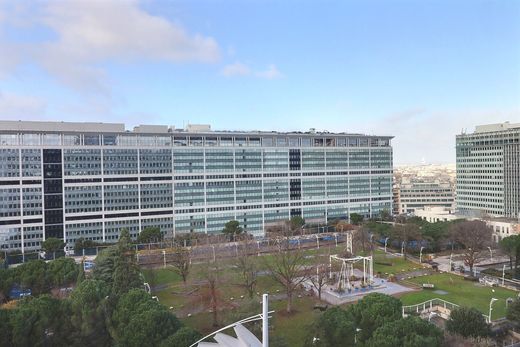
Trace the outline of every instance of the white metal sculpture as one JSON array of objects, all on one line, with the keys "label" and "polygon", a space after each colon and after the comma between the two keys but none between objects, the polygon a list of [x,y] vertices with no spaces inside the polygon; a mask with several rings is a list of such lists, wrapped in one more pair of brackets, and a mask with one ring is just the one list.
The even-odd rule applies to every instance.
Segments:
[{"label": "white metal sculpture", "polygon": [[[353,267],[355,263],[359,262],[363,262],[363,270],[362,285],[371,285],[373,282],[373,261],[372,256],[365,257],[359,256],[348,258],[339,257],[338,255],[331,255],[329,258],[329,268],[332,269],[332,261],[341,261],[341,269],[338,275],[337,289],[340,291],[346,290],[351,291],[353,286],[352,287],[351,279],[354,274]],[[330,273],[329,277],[332,277],[331,271]]]},{"label": "white metal sculpture", "polygon": [[[236,322],[214,332],[204,337],[190,346],[191,347],[197,346],[198,347],[268,347],[269,345],[268,322],[269,314],[275,311],[268,311],[268,294],[263,294],[263,302],[262,313]],[[242,325],[249,322],[257,321],[262,319],[262,342],[252,333]],[[221,333],[221,332],[231,328],[235,331],[236,337],[234,337]],[[211,337],[217,342],[202,342]]]}]

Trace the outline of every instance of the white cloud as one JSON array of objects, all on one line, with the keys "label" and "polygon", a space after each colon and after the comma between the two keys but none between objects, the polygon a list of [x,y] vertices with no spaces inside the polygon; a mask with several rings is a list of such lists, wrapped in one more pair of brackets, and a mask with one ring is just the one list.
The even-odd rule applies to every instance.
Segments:
[{"label": "white cloud", "polygon": [[276,79],[282,77],[281,73],[274,64],[270,64],[265,70],[256,72],[256,76],[257,76],[261,78],[268,79]]},{"label": "white cloud", "polygon": [[[220,54],[219,46],[212,37],[188,33],[183,27],[164,18],[150,14],[140,8],[137,0],[120,1],[116,0],[83,0],[69,1],[51,0],[34,4],[41,4],[41,8],[36,6],[30,9],[32,24],[45,26],[51,29],[57,37],[50,39],[46,39],[29,45],[24,53],[27,58],[40,64],[53,76],[65,84],[81,90],[98,90],[106,85],[106,73],[100,65],[107,62],[162,61],[177,63],[189,62],[212,63],[218,61]],[[5,17],[25,17],[17,11],[12,10],[7,5],[0,9]],[[0,44],[0,51],[7,51],[5,45]]]},{"label": "white cloud", "polygon": [[237,62],[224,66],[220,73],[225,77],[246,76],[254,76],[258,78],[269,79],[274,79],[279,78],[283,76],[274,64],[269,65],[265,70],[260,70],[256,71],[246,64],[237,61]]},{"label": "white cloud", "polygon": [[428,163],[455,163],[455,136],[463,131],[473,132],[476,125],[499,123],[507,121],[515,122],[520,119],[520,110],[505,111],[501,110],[464,110],[430,111],[422,109],[412,109],[389,115],[381,119],[365,123],[358,128],[366,133],[381,135],[393,135],[394,159],[395,164],[407,164],[420,163],[423,159]]},{"label": "white cloud", "polygon": [[251,70],[248,66],[244,64],[239,62],[235,62],[235,63],[227,65],[221,70],[221,74],[224,76],[228,77],[237,76],[246,76],[251,74]]},{"label": "white cloud", "polygon": [[22,95],[6,92],[0,92],[0,119],[21,120],[29,119],[34,120],[43,117],[45,114],[47,104],[44,100],[37,97]]}]

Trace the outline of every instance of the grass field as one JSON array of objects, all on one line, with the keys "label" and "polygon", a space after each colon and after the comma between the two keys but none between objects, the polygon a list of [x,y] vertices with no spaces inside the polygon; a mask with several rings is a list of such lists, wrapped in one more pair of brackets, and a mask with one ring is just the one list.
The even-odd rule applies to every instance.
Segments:
[{"label": "grass field", "polygon": [[[212,316],[206,309],[199,313],[193,314],[188,317],[186,313],[197,306],[197,295],[194,291],[203,280],[203,273],[209,264],[194,264],[189,275],[188,284],[184,286],[182,279],[171,267],[142,270],[146,280],[152,287],[159,288],[153,292],[159,298],[159,302],[173,310],[185,324],[196,329],[204,334],[216,330],[212,325]],[[259,276],[256,290],[259,294],[266,293],[271,293],[270,310],[275,310],[272,322],[273,329],[272,334],[282,338],[291,346],[301,346],[308,335],[309,327],[320,313],[312,308],[318,300],[307,296],[300,297],[295,296],[293,300],[293,312],[289,315],[285,312],[286,300],[275,296],[284,292],[282,286],[274,281],[271,277],[265,274],[265,262],[271,260],[272,255],[264,255],[256,258],[259,270],[264,274]],[[254,300],[258,306],[252,307],[244,288],[240,286],[240,275],[234,265],[236,259],[219,259],[219,263],[221,284],[218,288],[222,294],[222,299],[228,303],[230,308],[220,314],[220,323],[225,324],[260,312],[260,295],[255,295]],[[385,264],[374,264],[374,272],[389,273],[397,273],[403,270],[408,271],[419,266],[401,258],[386,255],[383,251],[375,250],[375,261]],[[315,255],[322,255],[328,263],[328,255],[342,253],[344,245],[338,247],[328,246],[317,249],[304,251],[310,265],[313,261]]]},{"label": "grass field", "polygon": [[[401,298],[403,305],[408,305],[417,304],[433,298],[439,298],[463,306],[473,307],[487,315],[489,312],[489,305],[491,298],[500,299],[493,304],[492,319],[504,317],[506,313],[506,299],[509,297],[514,298],[517,296],[517,292],[497,287],[493,288],[481,285],[477,282],[466,281],[462,277],[455,275],[443,273],[419,277],[409,280],[409,281],[420,285],[424,283],[432,283],[436,287],[432,290],[423,290],[416,292],[404,294]],[[434,290],[440,290],[447,292],[445,295],[435,293]]]}]

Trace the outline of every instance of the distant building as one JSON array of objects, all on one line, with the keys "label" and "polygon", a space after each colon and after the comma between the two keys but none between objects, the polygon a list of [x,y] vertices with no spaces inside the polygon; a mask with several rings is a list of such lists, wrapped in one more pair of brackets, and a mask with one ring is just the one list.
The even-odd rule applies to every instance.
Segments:
[{"label": "distant building", "polygon": [[416,209],[414,213],[416,217],[420,218],[431,223],[442,222],[447,222],[461,218],[454,214],[452,209],[445,207],[437,206],[433,207],[429,206],[421,209]]},{"label": "distant building", "polygon": [[397,195],[399,204],[398,213],[401,214],[414,213],[418,209],[422,209],[428,206],[437,206],[452,209],[454,202],[454,189],[450,183],[428,182],[412,182],[408,183],[404,183],[394,189],[393,196]]},{"label": "distant building", "polygon": [[520,219],[520,123],[515,124],[507,123],[476,126],[475,133],[456,135],[456,160],[457,164],[456,203],[458,212],[467,216],[482,217],[506,217],[516,220]]},{"label": "distant building", "polygon": [[167,235],[192,232],[220,233],[225,223],[235,218],[248,233],[262,237],[266,226],[300,215],[307,220],[324,222],[339,218],[348,219],[352,212],[369,217],[392,208],[392,180],[393,166],[391,136],[370,136],[359,134],[316,132],[272,132],[212,131],[209,125],[190,125],[185,129],[153,125],[140,125],[132,131],[125,130],[124,124],[50,122],[0,121],[0,249],[28,251],[38,249],[42,241],[49,237],[62,238],[70,248],[79,237],[99,242],[116,242],[122,228],[127,228],[134,239],[145,226],[157,226]]},{"label": "distant building", "polygon": [[484,220],[488,226],[492,227],[493,231],[493,237],[495,242],[499,242],[502,239],[509,236],[514,235],[520,234],[520,222],[514,220],[503,218],[489,218]]}]

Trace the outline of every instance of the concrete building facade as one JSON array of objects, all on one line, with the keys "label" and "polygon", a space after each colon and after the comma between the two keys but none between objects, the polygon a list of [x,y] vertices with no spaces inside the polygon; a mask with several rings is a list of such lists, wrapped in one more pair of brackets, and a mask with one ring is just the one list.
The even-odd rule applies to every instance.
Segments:
[{"label": "concrete building facade", "polygon": [[319,221],[348,217],[351,213],[359,213],[367,217],[392,208],[392,156],[391,137],[341,133],[301,133],[212,131],[208,125],[191,126],[185,130],[166,126],[140,126],[126,132],[124,124],[39,122],[21,122],[1,121],[0,126],[0,248],[6,250],[21,250],[25,252],[38,249],[45,238],[56,237],[64,239],[68,247],[73,247],[75,240],[81,237],[99,242],[116,242],[121,228],[128,228],[133,238],[146,226],[158,226],[167,235],[190,232],[219,233],[226,222],[235,218],[247,232],[261,237],[267,225],[299,215],[308,220]]},{"label": "concrete building facade", "polygon": [[[454,190],[451,184],[447,183],[433,182],[412,182],[408,183],[404,183],[395,188],[394,189],[394,198],[397,194],[399,203],[398,212],[400,214],[413,214],[418,209],[422,209],[428,206],[437,206],[452,209],[454,204]],[[396,194],[395,189],[399,189]]]},{"label": "concrete building facade", "polygon": [[515,124],[505,123],[477,126],[474,133],[457,135],[456,140],[457,181],[456,186],[456,202],[458,213],[466,215],[512,218],[516,220],[520,218],[520,123]]}]

